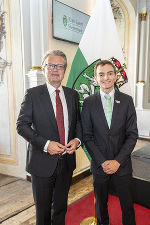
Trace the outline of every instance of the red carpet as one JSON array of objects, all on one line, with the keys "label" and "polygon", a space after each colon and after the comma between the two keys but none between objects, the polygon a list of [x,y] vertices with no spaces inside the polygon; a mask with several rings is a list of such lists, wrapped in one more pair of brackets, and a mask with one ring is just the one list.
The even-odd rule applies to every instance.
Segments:
[{"label": "red carpet", "polygon": [[[94,194],[92,193],[88,195],[75,203],[73,205],[69,206],[66,217],[66,225],[80,225],[80,223],[84,218],[94,216]],[[121,218],[121,213],[120,204],[118,199],[116,196],[110,195],[108,204],[110,220],[110,225],[122,225]],[[144,207],[137,204],[134,204],[135,213],[136,221],[136,225],[150,225],[150,209]]]}]

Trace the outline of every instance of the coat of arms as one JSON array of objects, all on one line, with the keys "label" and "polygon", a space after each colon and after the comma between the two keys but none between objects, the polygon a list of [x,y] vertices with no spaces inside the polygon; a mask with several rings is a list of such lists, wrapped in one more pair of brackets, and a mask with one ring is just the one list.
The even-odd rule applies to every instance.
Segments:
[{"label": "coat of arms", "polygon": [[[96,82],[94,78],[94,68],[96,63],[102,59],[98,59],[90,65],[83,71],[81,72],[75,81],[73,85],[73,89],[75,89],[79,94],[80,107],[82,108],[83,102],[85,98],[92,94],[96,93],[99,89],[100,88]],[[115,89],[119,90],[119,88],[123,85],[128,82],[128,80],[127,75],[125,70],[126,66],[125,64],[121,65],[121,63],[115,58],[113,57],[109,59],[115,66],[116,68],[117,77],[118,77],[115,84]]]}]

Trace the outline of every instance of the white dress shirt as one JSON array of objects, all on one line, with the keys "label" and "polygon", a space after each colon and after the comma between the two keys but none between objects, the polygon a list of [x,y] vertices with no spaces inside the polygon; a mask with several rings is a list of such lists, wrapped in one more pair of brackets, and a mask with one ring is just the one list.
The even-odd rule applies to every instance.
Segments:
[{"label": "white dress shirt", "polygon": [[[69,124],[68,123],[68,114],[67,105],[64,93],[62,86],[61,86],[57,89],[60,90],[59,95],[62,103],[63,109],[64,120],[65,136],[65,144],[67,144],[68,140],[68,128]],[[56,118],[56,88],[55,88],[47,82],[46,83],[50,97],[52,104],[55,116]],[[49,139],[45,145],[44,150],[44,151],[48,151],[47,150],[48,145],[50,141]]]},{"label": "white dress shirt", "polygon": [[[64,120],[65,136],[65,146],[68,142],[68,135],[69,129],[68,112],[66,100],[62,86],[61,86],[57,89],[60,90],[59,95],[62,103],[63,109]],[[56,118],[56,88],[55,88],[47,82],[46,83],[50,97],[52,104],[55,115]],[[47,149],[50,142],[50,140],[48,140],[45,145],[44,147],[44,151],[47,152]],[[77,139],[79,141],[79,145],[77,146],[78,148],[81,144],[81,141],[77,138],[74,139]],[[64,151],[63,155],[65,153]]]},{"label": "white dress shirt", "polygon": [[[103,92],[100,88],[100,94],[103,107],[105,115],[106,117],[106,98],[104,97],[106,93]],[[114,98],[115,90],[114,89],[109,93],[106,94],[109,94],[110,95],[112,104],[112,110],[113,112]]]}]

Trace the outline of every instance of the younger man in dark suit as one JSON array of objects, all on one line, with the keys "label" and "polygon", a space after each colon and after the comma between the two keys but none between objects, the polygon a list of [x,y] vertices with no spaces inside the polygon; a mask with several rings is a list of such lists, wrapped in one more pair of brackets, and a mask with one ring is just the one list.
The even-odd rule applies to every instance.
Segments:
[{"label": "younger man in dark suit", "polygon": [[65,225],[65,216],[67,209],[67,204],[68,194],[72,177],[72,173],[76,166],[75,157],[75,151],[80,144],[81,137],[82,131],[81,133],[80,115],[78,103],[78,95],[76,91],[66,87],[61,86],[61,83],[64,77],[67,64],[67,60],[65,54],[58,50],[49,52],[44,57],[42,65],[46,79],[46,83],[28,90],[23,101],[17,123],[17,132],[26,139],[29,143],[27,155],[27,161],[26,170],[31,174],[32,180],[33,193],[36,209],[36,225]]},{"label": "younger man in dark suit", "polygon": [[95,79],[100,86],[100,91],[97,93],[86,98],[84,102],[82,114],[83,140],[86,147],[91,157],[91,170],[93,175],[94,189],[96,199],[96,203],[97,225],[109,225],[109,220],[107,204],[108,200],[108,187],[111,180],[117,192],[120,201],[122,212],[122,219],[123,225],[135,225],[135,218],[132,197],[130,191],[132,172],[131,157],[131,153],[135,146],[138,135],[135,108],[131,96],[125,94],[114,90],[114,84],[117,78],[115,67],[109,60],[102,60],[96,64],[94,74],[95,72]]}]

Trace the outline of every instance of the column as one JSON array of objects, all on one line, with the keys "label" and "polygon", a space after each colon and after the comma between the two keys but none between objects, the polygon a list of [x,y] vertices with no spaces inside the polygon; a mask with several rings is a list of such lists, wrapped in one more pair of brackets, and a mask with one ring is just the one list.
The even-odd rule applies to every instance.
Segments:
[{"label": "column", "polygon": [[146,57],[146,17],[147,13],[145,12],[141,13],[139,13],[140,23],[140,33],[139,50],[139,62],[138,60],[139,67],[137,83],[137,109],[143,109],[143,94],[145,81]]},{"label": "column", "polygon": [[146,17],[147,13],[145,12],[143,13],[139,13],[140,21],[141,19],[140,30],[140,42],[139,57],[139,72],[138,81],[143,82],[145,81],[145,66],[146,54],[145,56],[146,48]]},{"label": "column", "polygon": [[45,78],[42,71],[41,67],[41,63],[43,56],[45,52],[48,48],[48,28],[47,23],[48,25],[47,6],[47,1],[37,0],[34,0],[30,1],[30,24],[31,44],[31,58],[32,66],[30,70],[26,75],[26,88],[28,88],[36,86],[44,83],[45,82]]}]

